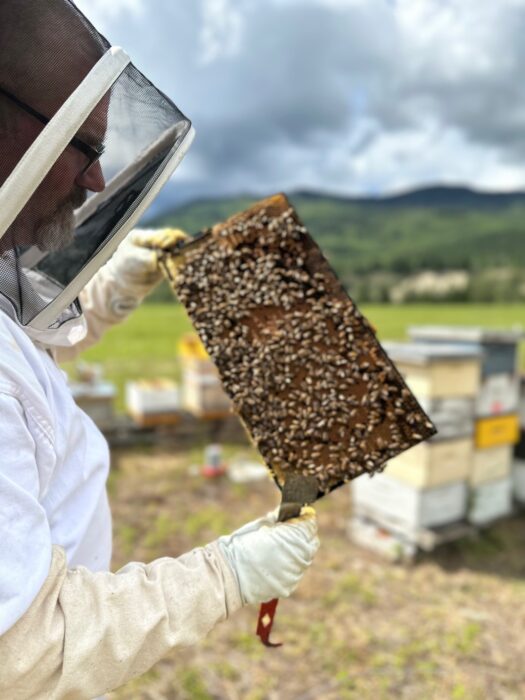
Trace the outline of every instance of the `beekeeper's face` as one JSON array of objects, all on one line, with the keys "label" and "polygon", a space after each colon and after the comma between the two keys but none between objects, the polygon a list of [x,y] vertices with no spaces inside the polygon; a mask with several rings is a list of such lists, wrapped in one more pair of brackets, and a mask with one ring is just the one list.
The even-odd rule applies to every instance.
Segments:
[{"label": "beekeeper's face", "polygon": [[[96,107],[71,142],[53,165],[4,237],[0,241],[1,252],[16,246],[36,245],[46,251],[64,248],[71,242],[74,228],[74,211],[86,200],[88,192],[99,192],[104,189],[105,183],[98,157],[103,149],[103,142],[107,124],[109,97],[105,97]],[[4,162],[4,172],[9,173],[44,127],[46,121],[61,105],[47,96],[31,105],[17,98],[18,103],[9,98],[11,126],[2,137],[10,139],[10,148],[1,150],[10,154],[9,162]],[[7,178],[0,173],[0,184]]]}]

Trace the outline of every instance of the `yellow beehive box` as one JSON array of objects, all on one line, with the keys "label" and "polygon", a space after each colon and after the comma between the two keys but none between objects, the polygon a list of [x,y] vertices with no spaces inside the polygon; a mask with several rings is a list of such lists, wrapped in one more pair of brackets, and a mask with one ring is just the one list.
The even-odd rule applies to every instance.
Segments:
[{"label": "yellow beehive box", "polygon": [[474,443],[472,437],[452,440],[436,441],[421,443],[402,453],[387,463],[386,473],[389,477],[396,478],[420,489],[443,485],[449,483],[467,480],[472,468],[472,459]]},{"label": "yellow beehive box", "polygon": [[475,430],[475,445],[477,449],[481,449],[505,445],[511,445],[519,442],[519,421],[517,413],[508,415],[482,419],[476,421]]},{"label": "yellow beehive box", "polygon": [[406,381],[409,387],[419,399],[429,399],[467,397],[476,397],[480,384],[480,354],[478,350],[461,346],[440,344],[408,343],[389,342],[384,344],[384,348]]},{"label": "yellow beehive box", "polygon": [[474,452],[472,463],[472,470],[468,479],[472,485],[476,485],[495,480],[502,479],[510,474],[512,469],[513,449],[512,445],[504,445],[494,447],[476,450]]},{"label": "yellow beehive box", "polygon": [[426,367],[417,367],[406,364],[397,364],[399,370],[406,380],[408,385],[416,396],[431,398],[448,398],[462,396],[468,397],[476,395],[479,384],[479,364],[475,361],[442,362],[436,363]]}]

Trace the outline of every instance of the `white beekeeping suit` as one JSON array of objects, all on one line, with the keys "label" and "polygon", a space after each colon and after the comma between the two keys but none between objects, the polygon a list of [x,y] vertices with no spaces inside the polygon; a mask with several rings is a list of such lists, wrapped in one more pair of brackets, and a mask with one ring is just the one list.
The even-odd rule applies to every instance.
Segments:
[{"label": "white beekeeping suit", "polygon": [[107,327],[125,317],[159,280],[156,256],[147,246],[156,237],[171,245],[181,232],[128,232],[181,159],[193,136],[190,122],[130,62],[124,51],[111,47],[69,0],[3,0],[0,6],[0,439],[2,450],[0,470],[0,698],[93,698],[147,670],[172,648],[197,642],[215,625],[243,605],[291,594],[318,548],[315,517],[307,516],[276,525],[274,514],[253,522],[236,532],[175,559],[163,558],[147,564],[132,562],[117,573],[108,573],[111,551],[111,520],[105,486],[110,463],[107,445],[92,421],[75,405],[57,360],[72,356],[97,340]]}]

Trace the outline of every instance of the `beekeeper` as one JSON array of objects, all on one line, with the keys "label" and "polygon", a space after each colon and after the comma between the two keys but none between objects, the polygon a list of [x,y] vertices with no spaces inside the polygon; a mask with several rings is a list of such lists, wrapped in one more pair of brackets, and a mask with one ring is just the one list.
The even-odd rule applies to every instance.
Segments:
[{"label": "beekeeper", "polygon": [[124,318],[160,280],[156,254],[149,248],[156,239],[169,246],[185,234],[175,231],[134,231],[136,221],[181,160],[193,137],[190,121],[135,68],[124,51],[110,46],[69,0],[1,0],[0,17],[0,445],[0,698],[93,698],[144,672],[175,646],[195,643],[242,606],[291,594],[318,548],[315,516],[306,516],[278,525],[274,515],[266,516],[227,536],[175,559],[163,558],[150,563],[131,563],[116,573],[108,573],[111,553],[111,520],[105,485],[109,468],[108,445],[89,418],[75,405],[57,361],[70,358],[97,340],[108,327]]}]

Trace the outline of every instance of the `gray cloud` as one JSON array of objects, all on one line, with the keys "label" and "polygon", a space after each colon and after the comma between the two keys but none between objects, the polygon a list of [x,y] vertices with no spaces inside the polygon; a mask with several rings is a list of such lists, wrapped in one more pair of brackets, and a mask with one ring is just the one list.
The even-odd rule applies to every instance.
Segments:
[{"label": "gray cloud", "polygon": [[523,75],[525,67],[525,1],[503,0],[493,3],[465,0],[397,0],[300,0],[187,0],[175,4],[167,0],[119,0],[109,8],[102,1],[82,0],[78,5],[96,22],[112,42],[125,46],[137,65],[193,119],[198,137],[174,181],[187,192],[219,195],[226,192],[279,190],[308,186],[348,193],[391,190],[432,181],[461,182],[491,188],[522,187],[525,183],[525,148]]}]

